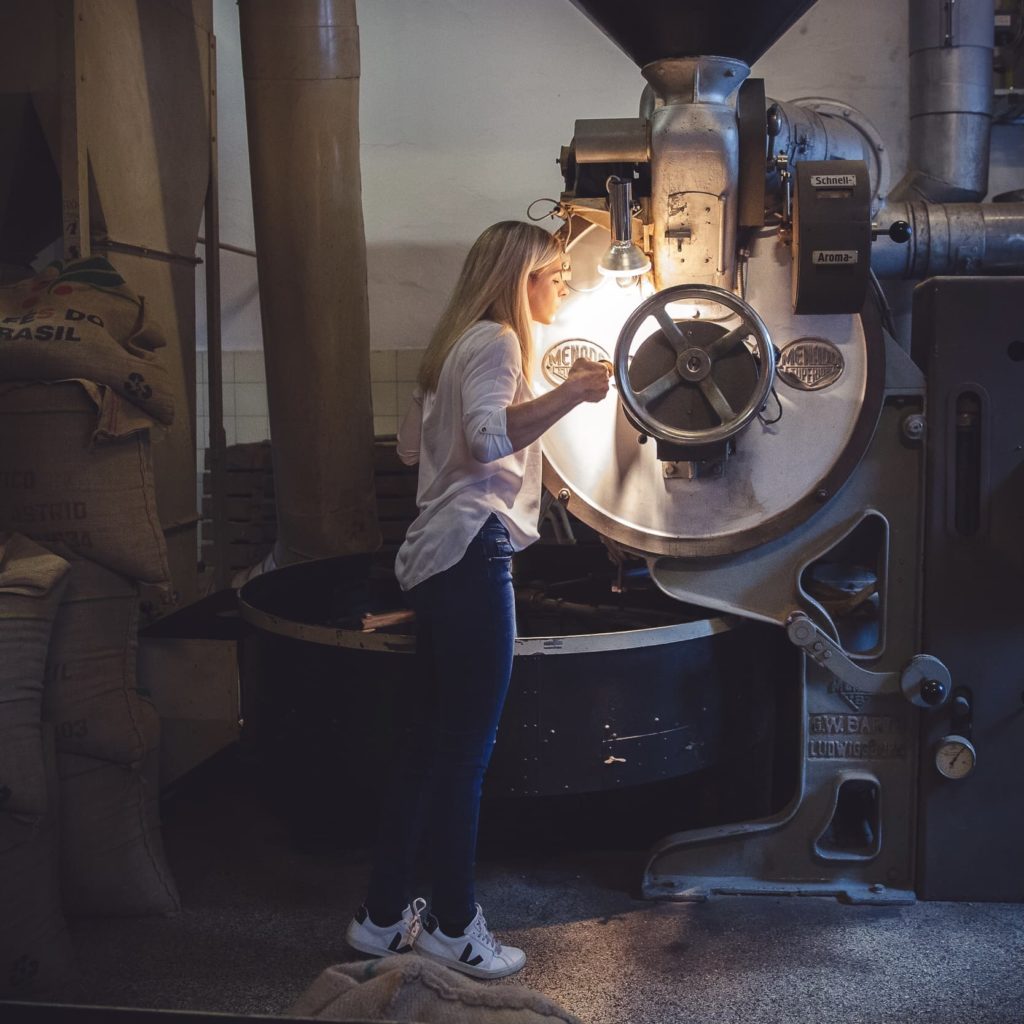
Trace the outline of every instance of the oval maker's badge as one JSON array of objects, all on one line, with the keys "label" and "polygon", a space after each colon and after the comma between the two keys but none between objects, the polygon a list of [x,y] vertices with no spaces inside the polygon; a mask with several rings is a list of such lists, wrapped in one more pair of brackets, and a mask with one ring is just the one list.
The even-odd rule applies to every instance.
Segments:
[{"label": "oval maker's badge", "polygon": [[564,382],[567,378],[569,371],[576,359],[583,358],[596,362],[603,360],[611,363],[610,357],[603,348],[595,343],[583,338],[570,338],[558,342],[550,347],[543,355],[541,365],[542,374],[549,383],[556,386]]},{"label": "oval maker's badge", "polygon": [[837,347],[827,340],[818,338],[803,338],[793,342],[782,350],[777,365],[778,376],[786,383],[796,389],[807,391],[821,390],[836,382],[844,371],[845,363],[842,355]]}]

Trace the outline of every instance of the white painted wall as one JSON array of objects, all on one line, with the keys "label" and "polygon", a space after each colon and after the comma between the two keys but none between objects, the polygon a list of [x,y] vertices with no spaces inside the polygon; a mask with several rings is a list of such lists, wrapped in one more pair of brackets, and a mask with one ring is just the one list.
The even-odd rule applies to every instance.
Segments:
[{"label": "white painted wall", "polygon": [[[362,61],[361,97],[362,185],[369,264],[371,349],[422,348],[471,241],[491,221],[522,217],[533,198],[557,195],[562,185],[555,160],[579,118],[635,116],[643,83],[638,68],[567,0],[358,0]],[[881,133],[890,151],[894,183],[904,171],[908,132],[905,0],[821,0],[752,68],[777,100],[812,95],[839,98],[863,110]],[[214,0],[218,55],[222,239],[244,247],[254,246],[237,15],[234,0]],[[224,254],[224,348],[245,350],[261,348],[254,259]],[[1024,127],[1009,127],[994,132],[992,192],[1024,186]],[[200,346],[205,346],[204,301],[200,295]]]}]

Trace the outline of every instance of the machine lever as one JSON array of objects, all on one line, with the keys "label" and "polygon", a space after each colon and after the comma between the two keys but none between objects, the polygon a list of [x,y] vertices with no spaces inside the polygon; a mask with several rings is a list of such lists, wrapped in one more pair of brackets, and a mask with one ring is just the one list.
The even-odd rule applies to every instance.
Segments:
[{"label": "machine lever", "polygon": [[903,694],[910,702],[919,707],[933,709],[945,703],[951,691],[951,677],[945,665],[935,657],[924,654],[914,656],[901,672],[874,672],[856,665],[842,648],[803,612],[794,612],[786,620],[787,636],[793,644],[803,650],[813,661],[843,682],[863,693],[878,695]]},{"label": "machine lever", "polygon": [[895,220],[887,228],[876,225],[872,225],[871,234],[873,242],[881,236],[887,236],[892,242],[903,244],[908,242],[912,236],[913,232],[909,222],[902,220]]}]

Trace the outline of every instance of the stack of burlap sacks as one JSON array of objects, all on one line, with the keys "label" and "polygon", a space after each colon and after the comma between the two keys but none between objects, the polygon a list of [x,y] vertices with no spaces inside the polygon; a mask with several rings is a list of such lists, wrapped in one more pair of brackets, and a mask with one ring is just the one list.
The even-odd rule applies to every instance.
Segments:
[{"label": "stack of burlap sacks", "polygon": [[158,809],[159,715],[135,683],[140,584],[169,585],[166,546],[157,514],[150,448],[150,433],[173,420],[172,393],[154,351],[165,343],[146,317],[144,305],[106,260],[96,258],[52,265],[36,277],[0,289],[0,815],[0,995],[42,990],[66,976],[73,962],[64,915],[171,914],[180,904],[163,854]]}]

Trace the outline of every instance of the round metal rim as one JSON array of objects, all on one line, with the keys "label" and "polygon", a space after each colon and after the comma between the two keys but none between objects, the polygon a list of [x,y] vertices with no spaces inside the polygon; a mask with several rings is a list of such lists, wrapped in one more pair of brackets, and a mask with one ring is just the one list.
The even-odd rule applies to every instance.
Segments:
[{"label": "round metal rim", "polygon": [[[552,656],[615,651],[657,646],[707,637],[732,629],[737,621],[732,615],[716,615],[701,619],[635,630],[555,636],[516,637],[514,651],[515,657],[541,655]],[[240,597],[239,604],[240,615],[248,623],[270,633],[296,640],[347,649],[399,654],[415,654],[416,638],[410,635],[375,633],[300,622],[267,612],[250,604]]]},{"label": "round metal rim", "polygon": [[[665,441],[683,445],[715,444],[737,435],[751,423],[767,399],[775,377],[775,358],[773,345],[767,327],[753,308],[743,300],[726,290],[713,285],[676,285],[661,291],[643,302],[627,319],[617,339],[614,360],[615,377],[621,399],[632,419],[651,435]],[[709,430],[699,431],[678,430],[651,419],[639,404],[628,376],[629,346],[640,326],[651,314],[651,308],[663,308],[670,303],[685,299],[703,299],[724,305],[752,327],[762,359],[763,372],[757,388],[741,412],[732,420]]]}]

